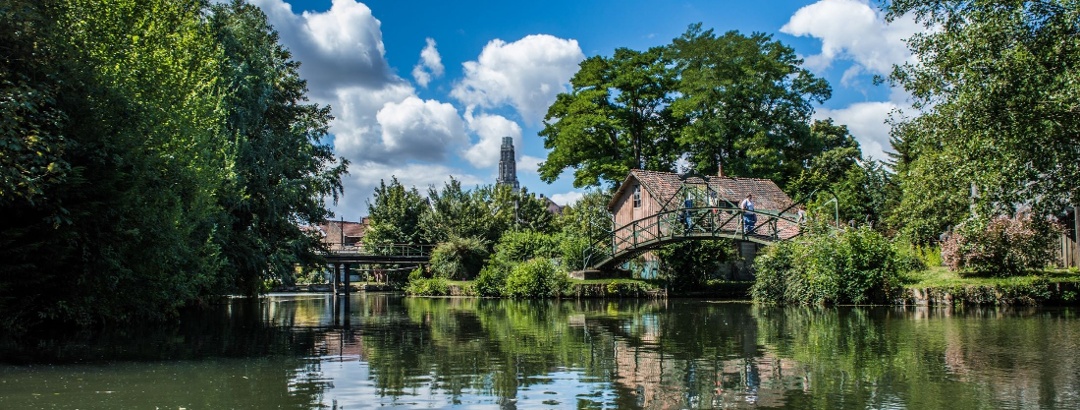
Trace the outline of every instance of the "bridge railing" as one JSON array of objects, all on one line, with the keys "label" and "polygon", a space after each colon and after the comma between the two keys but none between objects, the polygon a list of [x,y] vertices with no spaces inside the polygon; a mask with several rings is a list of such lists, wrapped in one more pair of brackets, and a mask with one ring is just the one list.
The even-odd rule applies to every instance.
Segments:
[{"label": "bridge railing", "polygon": [[620,255],[629,255],[647,249],[651,249],[652,245],[673,241],[683,238],[733,238],[765,243],[789,239],[801,233],[801,225],[796,215],[784,212],[756,211],[757,221],[752,229],[746,231],[743,220],[744,210],[730,207],[694,207],[666,211],[636,220],[614,229],[606,242],[593,244],[599,255],[593,256],[599,261],[615,258]]},{"label": "bridge railing", "polygon": [[343,255],[387,256],[406,257],[420,257],[429,256],[434,249],[435,245],[407,244],[378,244],[374,245],[366,244],[346,245],[336,244],[329,249],[332,254]]}]

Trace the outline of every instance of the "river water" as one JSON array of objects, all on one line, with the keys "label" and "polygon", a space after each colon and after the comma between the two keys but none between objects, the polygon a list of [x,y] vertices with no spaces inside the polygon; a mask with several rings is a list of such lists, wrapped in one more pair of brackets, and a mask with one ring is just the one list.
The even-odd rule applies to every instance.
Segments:
[{"label": "river water", "polygon": [[699,300],[529,301],[406,298],[395,294],[359,294],[347,299],[320,294],[297,294],[233,300],[214,309],[186,315],[176,323],[165,326],[118,329],[0,342],[0,409],[229,409],[312,408],[353,409],[379,407],[420,408],[575,408],[1064,409],[1080,409],[1080,321],[1074,308],[983,309],[762,307],[744,303]]}]

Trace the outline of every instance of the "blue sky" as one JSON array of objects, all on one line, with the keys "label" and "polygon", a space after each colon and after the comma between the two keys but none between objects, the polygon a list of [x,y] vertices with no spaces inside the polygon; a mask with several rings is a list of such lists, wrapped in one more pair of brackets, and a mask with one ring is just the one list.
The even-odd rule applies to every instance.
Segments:
[{"label": "blue sky", "polygon": [[248,0],[263,9],[301,66],[313,102],[332,105],[331,136],[336,152],[353,162],[345,182],[345,197],[332,208],[345,219],[356,220],[367,214],[367,203],[380,180],[394,177],[423,191],[433,184],[440,187],[451,175],[468,187],[495,182],[500,137],[513,136],[517,148],[519,181],[532,192],[543,193],[561,204],[575,201],[584,190],[574,188],[569,172],[553,184],[541,183],[534,168],[547,155],[538,134],[546,108],[560,91],[564,92],[581,59],[595,55],[611,55],[618,46],[641,50],[668,43],[697,21],[716,31],[765,32],[793,48],[812,72],[830,81],[834,97],[817,108],[816,118],[830,118],[849,127],[867,155],[880,159],[888,148],[888,126],[883,122],[894,109],[909,109],[906,93],[883,85],[873,85],[872,76],[886,74],[892,65],[910,59],[902,40],[921,28],[908,19],[886,24],[876,3],[862,0],[778,1],[549,1],[537,2],[475,1],[470,2],[369,0]]}]

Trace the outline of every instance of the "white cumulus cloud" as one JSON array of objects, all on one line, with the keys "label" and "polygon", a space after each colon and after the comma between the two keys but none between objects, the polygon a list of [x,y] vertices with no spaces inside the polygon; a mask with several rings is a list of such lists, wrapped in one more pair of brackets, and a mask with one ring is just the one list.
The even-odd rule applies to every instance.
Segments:
[{"label": "white cumulus cloud", "polygon": [[515,148],[515,154],[520,154],[522,129],[518,124],[500,115],[486,114],[473,115],[471,111],[467,111],[465,117],[471,130],[478,136],[479,140],[463,152],[463,157],[475,167],[484,168],[496,165],[500,159],[501,146],[503,137],[512,137]]},{"label": "white cumulus cloud", "polygon": [[546,159],[527,155],[523,155],[517,163],[517,169],[522,172],[537,174],[539,165]]},{"label": "white cumulus cloud", "polygon": [[905,108],[895,102],[868,102],[856,103],[842,109],[819,109],[815,114],[815,118],[833,118],[837,124],[847,125],[850,132],[860,145],[864,157],[868,156],[878,160],[888,159],[885,153],[892,150],[889,140],[889,134],[890,128],[886,121],[894,110]]},{"label": "white cumulus cloud", "polygon": [[511,44],[499,39],[493,40],[486,45],[477,60],[463,63],[465,78],[455,85],[451,93],[453,97],[468,105],[490,108],[508,104],[514,107],[525,122],[539,123],[557,94],[565,90],[566,85],[577,70],[579,62],[585,58],[576,40],[561,39],[550,35],[529,35]]},{"label": "white cumulus cloud", "polygon": [[583,198],[584,193],[576,191],[573,191],[565,193],[560,193],[551,195],[551,200],[557,204],[562,206],[573,205]]},{"label": "white cumulus cloud", "polygon": [[400,103],[388,102],[377,112],[376,117],[382,131],[381,141],[386,153],[398,159],[409,158],[428,160],[442,160],[449,147],[466,143],[468,139],[465,133],[464,123],[454,107],[448,103],[443,103],[433,100],[422,100],[416,97],[410,96]]},{"label": "white cumulus cloud", "polygon": [[426,87],[435,78],[441,77],[444,73],[444,67],[441,60],[441,57],[436,47],[436,42],[431,38],[427,38],[425,48],[421,51],[420,60],[414,67],[412,73],[415,80],[421,87]]},{"label": "white cumulus cloud", "polygon": [[[903,40],[924,29],[911,18],[903,17],[887,24],[882,13],[873,9],[867,0],[821,0],[798,10],[779,31],[796,36],[809,36],[822,40],[821,54],[805,57],[805,64],[816,72],[828,68],[836,59],[851,59],[867,72],[873,74],[888,74],[893,64],[898,64],[908,60],[912,56]],[[849,80],[855,72],[845,73],[845,80]]]}]

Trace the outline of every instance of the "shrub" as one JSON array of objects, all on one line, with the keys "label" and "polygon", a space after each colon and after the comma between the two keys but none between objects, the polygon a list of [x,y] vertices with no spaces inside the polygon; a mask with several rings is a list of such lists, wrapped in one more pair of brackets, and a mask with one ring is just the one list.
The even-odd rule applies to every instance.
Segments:
[{"label": "shrub", "polygon": [[415,296],[446,296],[450,294],[450,289],[448,281],[445,278],[439,277],[433,278],[422,278],[411,280],[405,290],[407,294]]},{"label": "shrub", "polygon": [[1055,257],[1052,245],[1061,228],[1057,225],[1045,219],[1034,217],[1027,213],[1013,217],[999,216],[988,221],[981,219],[971,219],[962,224],[942,243],[942,258],[951,271],[960,271],[961,275],[990,276],[1006,277],[1019,275],[1029,270],[1044,268]]},{"label": "shrub", "polygon": [[558,297],[569,286],[569,279],[565,272],[560,271],[548,258],[536,258],[514,266],[507,277],[502,295],[513,298],[533,298]]},{"label": "shrub", "polygon": [[503,263],[513,264],[539,257],[544,257],[548,258],[558,256],[560,239],[558,235],[546,234],[529,230],[507,232],[501,237],[495,247],[495,259]]},{"label": "shrub", "polygon": [[899,290],[899,275],[900,257],[894,244],[882,235],[868,227],[824,233],[814,233],[789,242],[780,243],[768,248],[755,262],[757,280],[751,289],[754,300],[765,302],[806,304],[880,303],[889,301]]},{"label": "shrub", "polygon": [[504,286],[510,270],[508,266],[498,263],[493,263],[484,267],[479,274],[474,284],[477,295],[487,297],[497,297],[502,295]]},{"label": "shrub", "polygon": [[475,277],[483,266],[488,254],[486,244],[480,238],[453,238],[439,244],[432,253],[430,262],[433,276],[461,280],[466,280]]}]

